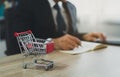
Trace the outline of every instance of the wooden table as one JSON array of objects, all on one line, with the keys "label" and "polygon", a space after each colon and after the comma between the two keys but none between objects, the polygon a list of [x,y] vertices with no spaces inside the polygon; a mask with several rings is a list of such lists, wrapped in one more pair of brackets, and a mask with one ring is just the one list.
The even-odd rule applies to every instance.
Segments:
[{"label": "wooden table", "polygon": [[[118,46],[108,46],[108,48],[103,49],[95,51],[85,53],[77,55],[72,55],[63,53],[56,51],[45,56],[45,58],[50,59],[48,60],[53,60],[55,64],[54,68],[48,71],[46,71],[42,68],[35,68],[35,67],[28,69],[23,69],[22,66],[23,60],[23,56],[21,54],[10,56],[3,58],[0,59],[0,77],[120,77],[120,47]],[[29,57],[28,60],[30,59]]]}]

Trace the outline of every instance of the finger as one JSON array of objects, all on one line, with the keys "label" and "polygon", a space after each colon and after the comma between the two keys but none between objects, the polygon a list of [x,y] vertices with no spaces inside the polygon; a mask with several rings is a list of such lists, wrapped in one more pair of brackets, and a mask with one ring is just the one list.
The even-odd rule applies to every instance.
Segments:
[{"label": "finger", "polygon": [[[92,33],[93,39],[92,37],[93,41],[94,41],[99,38],[102,42],[103,41],[105,40],[105,36],[101,33]],[[96,38],[96,39],[95,40],[95,38]]]},{"label": "finger", "polygon": [[70,35],[69,34],[68,38],[76,43],[76,44],[81,45],[81,43],[80,39],[77,38],[77,37]]},{"label": "finger", "polygon": [[102,39],[100,40],[105,41],[106,41],[106,36],[103,34],[101,34]]},{"label": "finger", "polygon": [[66,50],[70,50],[75,48],[73,45],[69,44],[66,44],[62,45],[61,49]]},{"label": "finger", "polygon": [[88,40],[90,41],[96,41],[97,38],[95,37],[93,37]]},{"label": "finger", "polygon": [[67,45],[66,49],[64,50],[70,50],[74,49],[74,46],[70,45]]},{"label": "finger", "polygon": [[76,43],[70,39],[69,38],[65,36],[65,37],[59,39],[58,45],[60,49],[66,50],[71,49],[72,49],[76,46],[74,44]]},{"label": "finger", "polygon": [[75,41],[68,38],[65,42],[69,45],[73,46],[71,47],[74,48],[79,46],[79,44],[75,42]]},{"label": "finger", "polygon": [[98,37],[101,41],[105,41],[106,37],[101,33],[100,34],[99,32]]}]

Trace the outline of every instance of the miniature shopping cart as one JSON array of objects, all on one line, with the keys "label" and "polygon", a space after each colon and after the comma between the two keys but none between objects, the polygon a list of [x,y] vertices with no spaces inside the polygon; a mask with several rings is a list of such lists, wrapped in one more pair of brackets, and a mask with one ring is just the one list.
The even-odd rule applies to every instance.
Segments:
[{"label": "miniature shopping cart", "polygon": [[[42,58],[41,58],[40,57],[43,56],[48,53],[53,52],[54,48],[54,44],[51,38],[45,39],[39,39],[35,38],[35,37],[32,32],[33,31],[29,30],[24,32],[18,32],[20,33],[16,32],[14,34],[17,39],[18,44],[21,52],[21,55],[22,53],[24,57],[25,55],[25,58],[30,56],[34,57],[33,60],[33,62],[26,62],[28,63],[23,62],[23,68],[25,69],[29,66],[27,65],[34,64],[36,66],[44,67],[46,69],[44,70],[49,70],[51,67],[52,69],[54,64],[53,61],[46,60]],[[38,59],[38,57],[40,58],[40,59]]]}]

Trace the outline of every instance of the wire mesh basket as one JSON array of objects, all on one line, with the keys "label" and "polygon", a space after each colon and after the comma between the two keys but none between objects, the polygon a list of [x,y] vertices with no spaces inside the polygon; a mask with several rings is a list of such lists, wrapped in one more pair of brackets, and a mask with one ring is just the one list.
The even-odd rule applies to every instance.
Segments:
[{"label": "wire mesh basket", "polygon": [[[46,71],[47,70],[50,70],[48,69],[53,68],[54,62],[52,61],[46,60],[41,57],[42,56],[47,55],[45,54],[53,52],[54,48],[54,44],[51,38],[45,39],[41,39],[35,38],[35,37],[32,32],[31,30],[27,30],[29,31],[19,32],[20,33],[16,32],[15,31],[14,35],[17,39],[18,44],[22,55],[26,57],[24,58],[31,56],[33,57],[32,62],[26,62],[28,63],[23,62],[23,68],[27,69],[26,68],[29,66],[27,65],[34,64],[36,66],[44,67]],[[39,56],[40,58],[37,57]]]}]

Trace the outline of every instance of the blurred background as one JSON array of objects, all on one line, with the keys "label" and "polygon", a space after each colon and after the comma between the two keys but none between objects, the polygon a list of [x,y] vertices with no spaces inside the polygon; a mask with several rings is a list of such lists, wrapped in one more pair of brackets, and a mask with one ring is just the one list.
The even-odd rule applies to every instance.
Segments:
[{"label": "blurred background", "polygon": [[[110,38],[114,38],[119,39],[120,37],[120,0],[67,0],[73,3],[76,7],[77,8],[77,12],[78,26],[77,24],[79,32],[102,32],[107,35],[106,36]],[[6,51],[5,36],[5,20],[4,13],[7,8],[11,8],[12,6],[12,1],[14,0],[0,0],[0,57],[7,56],[4,53],[5,49]]]}]

